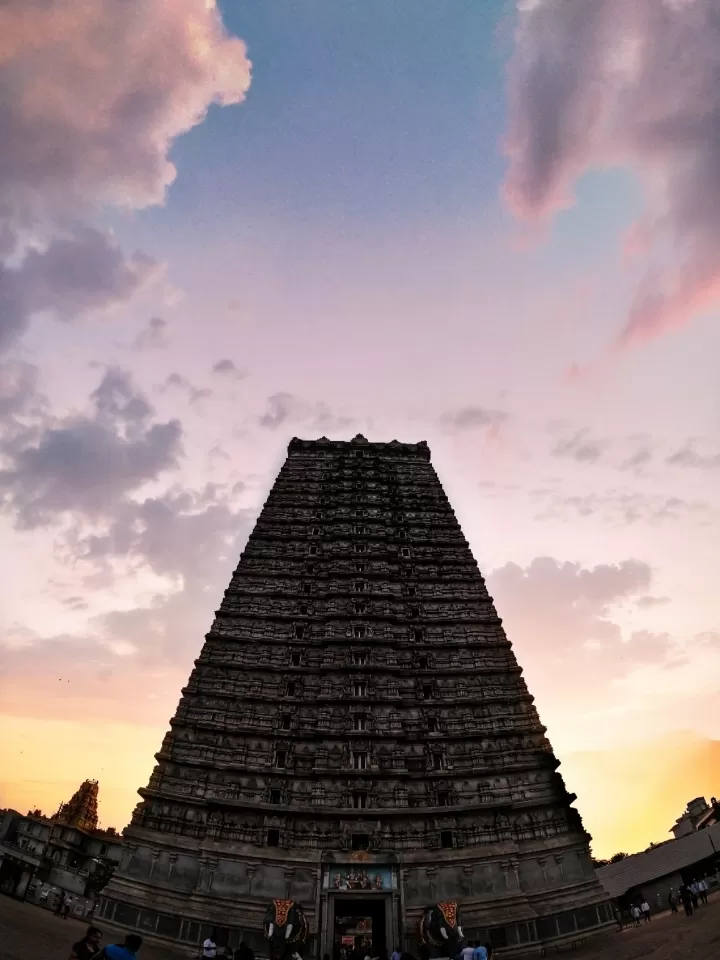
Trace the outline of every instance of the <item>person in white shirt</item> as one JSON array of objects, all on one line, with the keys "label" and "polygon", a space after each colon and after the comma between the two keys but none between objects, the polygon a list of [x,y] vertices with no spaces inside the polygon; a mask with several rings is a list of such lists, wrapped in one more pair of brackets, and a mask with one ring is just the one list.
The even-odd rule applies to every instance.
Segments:
[{"label": "person in white shirt", "polygon": [[468,943],[462,950],[461,953],[462,960],[472,960],[474,951],[474,946]]},{"label": "person in white shirt", "polygon": [[217,953],[216,934],[214,930],[213,930],[207,939],[203,943],[203,958],[209,958],[209,960],[215,960]]},{"label": "person in white shirt", "polygon": [[637,905],[633,905],[631,909],[631,913],[633,920],[633,925],[637,927],[640,923],[641,911]]},{"label": "person in white shirt", "polygon": [[644,899],[641,905],[641,912],[646,923],[651,920],[651,915],[649,903]]}]

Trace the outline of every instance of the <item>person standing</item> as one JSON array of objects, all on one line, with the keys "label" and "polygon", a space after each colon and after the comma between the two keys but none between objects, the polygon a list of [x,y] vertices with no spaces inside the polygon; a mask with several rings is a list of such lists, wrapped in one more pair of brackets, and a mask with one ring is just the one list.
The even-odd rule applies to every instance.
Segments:
[{"label": "person standing", "polygon": [[651,916],[650,906],[647,900],[643,899],[640,909],[645,923],[650,922]]},{"label": "person standing", "polygon": [[688,886],[684,882],[680,889],[680,897],[687,917],[692,916],[693,912],[692,894]]},{"label": "person standing", "polygon": [[234,960],[254,960],[254,953],[247,943],[246,944],[243,940],[235,951],[234,956]]},{"label": "person standing", "polygon": [[209,960],[215,960],[217,954],[216,931],[212,930],[208,937],[204,941],[202,946],[203,950],[203,958],[209,958]]},{"label": "person standing", "polygon": [[473,960],[488,960],[488,951],[486,946],[477,941],[473,953]]},{"label": "person standing", "polygon": [[677,904],[677,898],[675,894],[674,889],[671,888],[669,892],[668,899],[668,903],[670,907],[672,913],[678,913]]},{"label": "person standing", "polygon": [[91,960],[98,952],[103,934],[99,928],[94,926],[89,926],[84,937],[72,946],[71,952],[69,960]]},{"label": "person standing", "polygon": [[401,960],[401,954],[400,950],[398,946],[395,946],[395,947],[391,955],[391,960]]},{"label": "person standing", "polygon": [[633,926],[638,927],[640,923],[641,912],[637,904],[633,904],[631,908],[631,914],[633,921]]}]

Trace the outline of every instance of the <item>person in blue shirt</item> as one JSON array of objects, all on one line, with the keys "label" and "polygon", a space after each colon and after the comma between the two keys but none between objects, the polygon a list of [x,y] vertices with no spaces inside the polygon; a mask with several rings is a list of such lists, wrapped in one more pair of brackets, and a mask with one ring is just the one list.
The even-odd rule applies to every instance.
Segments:
[{"label": "person in blue shirt", "polygon": [[475,945],[473,952],[473,960],[489,960],[489,952],[486,946],[483,945],[478,941]]},{"label": "person in blue shirt", "polygon": [[142,944],[142,938],[136,934],[130,934],[126,936],[124,944],[114,944],[105,946],[98,956],[98,960],[136,960],[137,952]]}]

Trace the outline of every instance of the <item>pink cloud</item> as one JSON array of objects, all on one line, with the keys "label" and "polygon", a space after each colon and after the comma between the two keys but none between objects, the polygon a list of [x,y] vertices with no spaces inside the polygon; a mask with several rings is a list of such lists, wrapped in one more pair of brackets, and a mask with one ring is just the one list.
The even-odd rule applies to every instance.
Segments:
[{"label": "pink cloud", "polygon": [[699,312],[713,308],[720,302],[720,76],[720,13],[715,0],[535,0],[519,4],[514,53],[509,69],[510,117],[505,146],[510,163],[504,187],[505,198],[517,217],[542,224],[573,203],[573,188],[578,178],[589,169],[628,164],[637,170],[647,191],[648,212],[631,237],[631,250],[645,259],[645,266],[623,325],[611,349],[621,350],[686,325]]},{"label": "pink cloud", "polygon": [[139,207],[161,202],[177,171],[167,156],[174,139],[200,122],[211,104],[240,103],[249,87],[251,67],[243,41],[227,34],[213,0],[153,0],[114,2],[90,0],[6,0],[0,7],[0,84],[4,92],[0,113],[0,213],[19,224],[57,218],[89,205]]}]

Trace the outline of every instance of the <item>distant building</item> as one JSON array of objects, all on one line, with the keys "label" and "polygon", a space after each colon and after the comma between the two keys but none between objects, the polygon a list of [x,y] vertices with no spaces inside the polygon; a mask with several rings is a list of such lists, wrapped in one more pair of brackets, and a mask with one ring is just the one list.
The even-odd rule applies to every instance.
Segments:
[{"label": "distant building", "polygon": [[641,895],[655,908],[666,906],[668,895],[671,889],[677,890],[681,883],[716,875],[720,865],[720,822],[674,840],[671,840],[597,869],[597,876],[606,891],[622,908]]},{"label": "distant building", "polygon": [[671,831],[677,839],[706,828],[720,822],[720,805],[714,796],[709,805],[703,796],[688,802],[686,809],[682,815],[671,828]]},{"label": "distant building", "polygon": [[92,876],[121,861],[122,838],[115,830],[98,830],[97,811],[98,785],[96,781],[85,781],[67,804],[62,805],[52,817],[46,817],[37,809],[25,815],[13,810],[4,811],[0,820],[0,892],[25,898],[29,889],[38,891],[42,888],[79,897],[94,896]]}]

